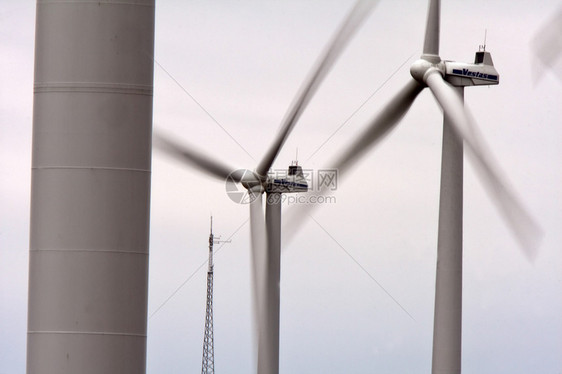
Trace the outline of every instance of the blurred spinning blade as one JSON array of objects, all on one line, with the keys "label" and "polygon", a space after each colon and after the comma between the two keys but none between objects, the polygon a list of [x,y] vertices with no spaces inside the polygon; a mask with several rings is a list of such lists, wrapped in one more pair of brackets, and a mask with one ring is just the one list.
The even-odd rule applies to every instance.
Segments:
[{"label": "blurred spinning blade", "polygon": [[476,170],[480,176],[484,186],[518,240],[523,251],[527,258],[532,261],[536,258],[539,242],[542,235],[540,229],[506,182],[495,163],[489,150],[485,145],[474,120],[464,105],[462,100],[449,83],[445,82],[441,74],[436,71],[427,75],[425,80],[440,105],[450,118],[454,130],[460,138],[464,140],[469,155],[472,159]]},{"label": "blurred spinning blade", "polygon": [[243,170],[236,170],[217,160],[202,152],[197,150],[192,146],[183,145],[160,132],[153,133],[153,146],[159,150],[165,153],[169,156],[183,163],[186,163],[215,178],[224,181],[229,177],[236,182],[240,182],[243,174]]},{"label": "blurred spinning blade", "polygon": [[[367,151],[378,145],[382,139],[394,129],[408,111],[418,95],[425,88],[416,81],[412,79],[395,95],[383,109],[368,125],[365,129],[341,154],[331,165],[337,170],[338,177],[339,182],[355,164],[365,155]],[[300,229],[318,204],[306,204],[302,205],[295,205],[287,214],[288,218],[283,229],[284,235],[284,244],[288,243]],[[327,187],[323,186],[324,188],[320,192],[321,196],[327,194],[329,191]]]},{"label": "blurred spinning blade", "polygon": [[366,18],[378,1],[370,0],[358,0],[323,52],[307,78],[303,83],[297,95],[290,106],[282,122],[277,136],[259,164],[256,169],[257,174],[261,176],[265,176],[270,168],[297,121],[315,93],[320,84],[332,67],[359,27]]},{"label": "blurred spinning blade", "polygon": [[560,7],[554,16],[541,27],[536,33],[531,43],[531,47],[539,61],[543,66],[537,68],[538,71],[537,78],[541,78],[544,74],[544,68],[551,70],[561,81],[562,79],[562,22],[562,7]]}]

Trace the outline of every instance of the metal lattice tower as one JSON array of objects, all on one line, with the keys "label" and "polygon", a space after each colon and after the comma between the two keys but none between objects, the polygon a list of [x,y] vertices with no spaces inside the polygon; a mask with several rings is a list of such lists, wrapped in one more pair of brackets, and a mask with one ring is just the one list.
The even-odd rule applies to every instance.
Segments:
[{"label": "metal lattice tower", "polygon": [[215,240],[212,230],[212,216],[211,221],[209,240],[209,254],[207,278],[207,289],[206,306],[205,325],[203,349],[202,364],[202,374],[214,374],[214,346],[213,323],[213,266],[214,268],[213,259],[213,245],[216,243],[226,243],[231,241],[220,241],[220,236]]}]

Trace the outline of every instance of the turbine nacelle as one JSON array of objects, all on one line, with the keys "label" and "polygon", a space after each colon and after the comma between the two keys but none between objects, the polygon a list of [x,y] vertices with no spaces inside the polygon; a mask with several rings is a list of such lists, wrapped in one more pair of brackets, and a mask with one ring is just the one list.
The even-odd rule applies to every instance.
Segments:
[{"label": "turbine nacelle", "polygon": [[493,64],[490,52],[484,51],[477,51],[475,57],[475,61],[473,64],[448,61],[445,62],[446,69],[445,78],[448,82],[454,86],[460,87],[486,85],[495,85],[499,84],[499,75]]},{"label": "turbine nacelle", "polygon": [[281,178],[273,176],[268,178],[266,188],[266,192],[271,193],[289,193],[308,192],[308,184],[303,172],[302,167],[298,165],[290,165],[288,171],[287,176]]},{"label": "turbine nacelle", "polygon": [[308,183],[305,177],[301,166],[297,165],[290,165],[286,175],[270,175],[266,177],[261,176],[255,172],[245,169],[240,169],[232,173],[231,176],[233,180],[238,180],[247,191],[248,189],[248,193],[254,196],[258,196],[265,192],[270,193],[289,193],[308,192]]},{"label": "turbine nacelle", "polygon": [[499,75],[493,64],[490,52],[484,51],[477,51],[474,63],[467,63],[451,61],[442,61],[438,55],[428,54],[422,55],[420,59],[413,63],[410,69],[411,76],[422,84],[426,84],[426,79],[431,73],[438,72],[444,77],[444,79],[452,85],[458,87],[488,85],[495,85],[499,84]]}]

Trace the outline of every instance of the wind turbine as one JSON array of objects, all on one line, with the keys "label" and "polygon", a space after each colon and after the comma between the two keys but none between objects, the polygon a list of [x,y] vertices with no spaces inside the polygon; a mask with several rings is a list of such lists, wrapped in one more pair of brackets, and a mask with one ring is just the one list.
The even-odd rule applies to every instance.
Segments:
[{"label": "wind turbine", "polygon": [[[518,240],[523,251],[529,260],[534,260],[541,231],[506,183],[483,141],[479,133],[474,120],[464,105],[464,86],[494,85],[499,83],[499,75],[493,65],[490,53],[486,51],[484,46],[477,52],[474,64],[442,60],[439,54],[440,16],[440,0],[430,0],[422,55],[410,68],[413,79],[393,97],[380,113],[370,122],[365,130],[330,166],[337,168],[339,178],[395,127],[407,112],[417,97],[425,87],[429,88],[444,112],[437,258],[432,369],[433,374],[461,373],[462,287],[463,165],[464,145],[483,183]],[[289,234],[293,233],[315,206],[311,205],[291,211],[296,215],[287,222]]]},{"label": "wind turbine", "polygon": [[[257,371],[261,374],[278,373],[279,365],[280,256],[281,240],[281,193],[307,192],[307,185],[299,166],[290,167],[288,179],[279,179],[268,177],[268,172],[293,128],[322,81],[366,16],[378,1],[358,0],[323,52],[289,108],[282,122],[278,133],[271,146],[253,171],[248,169],[235,169],[189,146],[183,145],[161,134],[154,134],[154,145],[168,154],[197,168],[220,181],[241,184],[247,192],[246,200],[250,206],[251,242],[254,302],[257,330],[258,358]],[[267,192],[267,204],[264,218],[262,195]]]}]

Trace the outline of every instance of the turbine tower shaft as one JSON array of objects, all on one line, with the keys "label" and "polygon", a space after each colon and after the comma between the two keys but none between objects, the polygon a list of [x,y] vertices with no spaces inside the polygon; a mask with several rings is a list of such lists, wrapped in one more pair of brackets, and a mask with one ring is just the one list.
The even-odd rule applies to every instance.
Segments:
[{"label": "turbine tower shaft", "polygon": [[[462,264],[463,244],[462,240],[463,226],[463,140],[454,133],[448,114],[444,112],[443,135],[442,164],[439,211],[438,246],[437,254],[433,349],[432,374],[460,374],[461,370],[462,318]],[[455,87],[460,96],[464,97],[464,87]]]},{"label": "turbine tower shaft", "polygon": [[124,2],[115,0],[101,2],[37,0],[36,20],[29,268],[27,359],[27,373],[141,374],[146,372],[149,228],[153,86],[154,0]]}]

